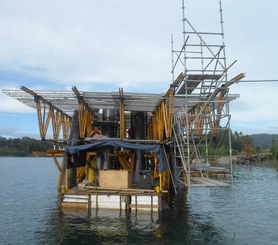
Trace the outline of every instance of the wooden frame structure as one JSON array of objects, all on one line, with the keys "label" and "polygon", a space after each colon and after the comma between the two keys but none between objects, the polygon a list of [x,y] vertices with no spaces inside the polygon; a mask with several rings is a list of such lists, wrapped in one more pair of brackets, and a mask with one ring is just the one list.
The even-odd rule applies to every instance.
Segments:
[{"label": "wooden frame structure", "polygon": [[[4,93],[37,110],[40,135],[43,140],[47,138],[56,143],[66,145],[68,138],[74,112],[78,110],[79,132],[81,142],[86,143],[86,138],[90,137],[93,120],[102,123],[103,110],[114,110],[120,113],[116,122],[119,126],[119,140],[134,142],[138,143],[143,142],[147,144],[153,141],[164,146],[172,145],[171,153],[166,156],[170,172],[163,172],[153,177],[159,177],[159,191],[163,191],[165,186],[169,187],[170,178],[175,188],[181,183],[185,186],[191,186],[191,168],[193,159],[200,163],[203,161],[208,162],[208,157],[201,154],[201,147],[209,147],[209,137],[214,137],[221,132],[228,130],[230,139],[230,120],[229,103],[240,96],[229,94],[229,87],[243,78],[245,74],[241,73],[232,79],[228,79],[228,70],[235,62],[228,66],[226,62],[223,27],[222,8],[220,0],[220,14],[221,32],[217,33],[199,32],[194,27],[185,17],[185,1],[182,0],[183,17],[183,40],[182,49],[175,51],[172,38],[172,74],[173,80],[168,90],[164,94],[124,92],[120,87],[118,92],[100,92],[80,91],[74,86],[71,91],[32,90],[23,86],[19,90],[11,89],[2,90]],[[131,112],[144,112],[147,116],[147,139],[135,140],[128,137],[128,131],[131,127]],[[110,153],[112,157],[117,157],[123,169],[134,169],[134,156],[126,151]],[[213,43],[206,41],[212,36],[220,37],[220,43]],[[64,168],[64,159],[62,165],[57,164],[54,156],[55,163],[60,171]],[[79,180],[85,173],[82,169],[77,174]],[[197,67],[191,66],[191,61],[200,62]],[[48,131],[50,124],[54,135],[51,137]],[[156,164],[155,156],[150,156],[151,161]],[[59,185],[61,186],[63,176],[60,174]],[[175,78],[176,69],[180,74]],[[199,170],[202,177],[204,168]],[[230,160],[231,158],[231,141],[230,146]],[[191,40],[197,41],[197,43],[191,42]],[[92,161],[96,161],[95,157]]]}]

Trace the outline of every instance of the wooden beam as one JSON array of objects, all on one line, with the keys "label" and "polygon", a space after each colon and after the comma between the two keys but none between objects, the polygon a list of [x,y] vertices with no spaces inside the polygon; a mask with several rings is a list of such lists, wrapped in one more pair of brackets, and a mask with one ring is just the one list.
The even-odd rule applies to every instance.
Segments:
[{"label": "wooden beam", "polygon": [[70,116],[61,110],[53,104],[35,92],[31,90],[24,86],[22,86],[19,88],[29,94],[34,96],[35,101],[35,103],[37,99],[38,100],[42,101],[45,105],[46,104],[50,107],[63,114],[67,117],[71,119],[71,116]]},{"label": "wooden beam", "polygon": [[80,137],[83,138],[88,137],[92,130],[91,124],[94,117],[94,113],[92,109],[89,105],[88,103],[80,93],[76,87],[74,86],[73,85],[72,90],[76,96],[79,104],[78,108],[79,116],[79,123]]},{"label": "wooden beam", "polygon": [[172,89],[175,88],[179,87],[183,79],[184,79],[186,75],[187,74],[183,72],[181,73],[180,73],[178,77],[176,79],[170,86],[170,87],[166,93],[165,92],[164,97],[168,97],[172,91],[174,93],[176,92]]},{"label": "wooden beam", "polygon": [[[67,174],[66,167],[66,155],[64,154],[61,166],[61,169],[58,181],[58,186],[61,187],[62,183],[65,173],[66,172]],[[67,179],[68,177],[66,173],[66,175],[66,190],[67,188]]]},{"label": "wooden beam", "polygon": [[[62,122],[62,120],[66,120],[70,122],[72,117],[65,113],[53,104],[35,92],[23,86],[19,87],[27,93],[33,96],[34,96],[34,100],[36,104],[37,115],[40,133],[41,138],[45,140],[51,117],[52,119],[53,137],[56,141],[58,139]],[[44,108],[42,108],[41,103],[43,103]],[[46,120],[45,119],[46,116]]]},{"label": "wooden beam", "polygon": [[59,171],[60,173],[61,171],[61,167],[58,161],[56,156],[54,155],[52,155],[54,162]]}]

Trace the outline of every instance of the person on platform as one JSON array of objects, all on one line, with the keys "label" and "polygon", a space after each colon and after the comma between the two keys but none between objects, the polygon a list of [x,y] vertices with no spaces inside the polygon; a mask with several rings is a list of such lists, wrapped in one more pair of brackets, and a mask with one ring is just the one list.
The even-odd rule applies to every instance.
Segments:
[{"label": "person on platform", "polygon": [[90,137],[94,137],[96,135],[102,135],[101,131],[96,127],[95,126],[90,135]]}]

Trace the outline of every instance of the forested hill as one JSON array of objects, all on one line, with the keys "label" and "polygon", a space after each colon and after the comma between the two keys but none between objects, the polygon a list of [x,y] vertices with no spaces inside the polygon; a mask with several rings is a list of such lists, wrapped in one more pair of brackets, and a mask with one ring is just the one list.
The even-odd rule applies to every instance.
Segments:
[{"label": "forested hill", "polygon": [[45,151],[49,149],[52,149],[52,144],[49,142],[33,139],[28,137],[16,138],[10,138],[8,139],[0,136],[0,156],[27,156],[32,155],[33,150],[34,151]]},{"label": "forested hill", "polygon": [[[54,147],[50,142],[33,139],[28,137],[16,138],[5,138],[0,136],[0,156],[27,156],[32,155],[32,151],[45,151]],[[258,147],[261,149],[269,149],[275,146],[278,146],[278,134],[261,134],[245,135],[245,136],[240,133],[234,132],[236,133],[232,133],[232,146],[234,154],[241,152],[243,152],[244,148],[244,144],[247,143],[251,144],[254,148]],[[225,137],[223,138],[219,136],[219,139],[214,142],[215,146],[218,145],[220,146],[220,150],[217,151],[219,155],[225,155],[229,154],[228,139],[228,134],[225,134]],[[211,154],[216,154],[212,143],[212,147],[209,148],[212,150]],[[220,145],[220,137],[222,141]],[[277,150],[277,157],[278,155],[278,148]]]},{"label": "forested hill", "polygon": [[254,135],[250,135],[252,142],[254,146],[257,146],[261,148],[270,148],[274,144],[278,143],[278,135],[276,134],[252,134]]}]

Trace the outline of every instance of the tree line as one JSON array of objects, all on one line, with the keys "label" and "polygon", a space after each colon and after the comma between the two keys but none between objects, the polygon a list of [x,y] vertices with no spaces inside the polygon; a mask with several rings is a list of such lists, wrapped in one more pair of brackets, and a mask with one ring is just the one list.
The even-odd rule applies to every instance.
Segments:
[{"label": "tree line", "polygon": [[[266,145],[262,147],[256,146],[253,141],[252,137],[248,135],[244,135],[240,132],[241,133],[231,131],[231,137],[229,140],[229,131],[225,130],[222,134],[219,134],[215,137],[208,135],[209,147],[208,149],[204,149],[203,150],[204,155],[206,150],[208,150],[208,155],[215,155],[224,156],[230,154],[229,141],[231,139],[232,155],[244,155],[246,156],[254,154],[259,154],[263,152],[267,152],[274,157],[278,159],[278,144],[274,138],[273,138],[270,146]],[[32,152],[37,151],[46,151],[53,148],[53,146],[51,142],[33,139],[29,137],[15,138],[6,138],[0,136],[0,156],[27,156],[32,155]]]},{"label": "tree line", "polygon": [[[242,131],[239,134],[236,130],[235,132],[230,131],[231,135],[230,141],[231,140],[232,155],[237,156],[235,155],[239,155],[250,156],[256,154],[267,153],[270,158],[274,158],[278,159],[278,146],[277,142],[275,138],[273,138],[270,145],[264,144],[261,146],[256,145],[251,135],[243,135]],[[208,153],[211,155],[229,155],[229,133],[228,129],[221,134],[216,137],[211,137],[211,140]]]},{"label": "tree line", "polygon": [[17,138],[9,138],[1,137],[0,135],[0,156],[27,156],[32,155],[32,152],[37,151],[46,151],[53,148],[52,143],[45,141],[38,140],[27,137]]}]

